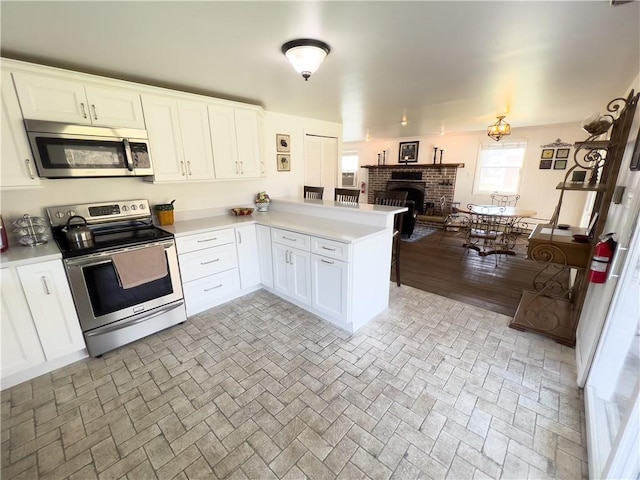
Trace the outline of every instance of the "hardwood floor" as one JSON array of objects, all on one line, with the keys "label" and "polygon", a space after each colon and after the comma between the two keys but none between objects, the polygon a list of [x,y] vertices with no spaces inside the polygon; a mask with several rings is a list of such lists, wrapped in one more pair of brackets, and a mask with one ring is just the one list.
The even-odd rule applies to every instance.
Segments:
[{"label": "hardwood floor", "polygon": [[[463,237],[449,231],[441,243],[442,231],[438,231],[413,243],[403,241],[401,247],[400,274],[402,283],[423,290],[510,316],[514,316],[523,291],[532,289],[532,280],[541,267],[526,258],[526,237],[520,240],[516,248],[517,256],[499,255],[497,268],[493,254],[482,258],[474,250],[468,251],[462,247]],[[393,273],[391,278],[395,281]]]}]

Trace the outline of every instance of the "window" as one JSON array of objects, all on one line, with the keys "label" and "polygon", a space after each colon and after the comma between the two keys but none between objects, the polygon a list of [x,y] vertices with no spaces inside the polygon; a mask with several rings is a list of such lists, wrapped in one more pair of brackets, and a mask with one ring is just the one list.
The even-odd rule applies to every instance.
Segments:
[{"label": "window", "polygon": [[356,186],[358,166],[359,162],[358,151],[345,151],[342,156],[341,167],[341,185],[344,187],[354,187]]},{"label": "window", "polygon": [[521,176],[526,144],[526,142],[511,142],[513,143],[490,144],[481,145],[475,175],[473,194],[489,194],[495,192],[509,194],[518,192]]}]

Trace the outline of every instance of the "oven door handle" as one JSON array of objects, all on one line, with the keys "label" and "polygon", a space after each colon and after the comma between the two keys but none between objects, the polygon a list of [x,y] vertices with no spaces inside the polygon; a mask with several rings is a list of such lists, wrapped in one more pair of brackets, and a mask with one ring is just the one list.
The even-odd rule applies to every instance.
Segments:
[{"label": "oven door handle", "polygon": [[108,333],[132,326],[168,312],[183,305],[184,301],[179,301],[179,302],[163,308],[138,316],[134,319],[115,325],[109,325],[101,327],[84,334],[88,337],[96,336]]}]

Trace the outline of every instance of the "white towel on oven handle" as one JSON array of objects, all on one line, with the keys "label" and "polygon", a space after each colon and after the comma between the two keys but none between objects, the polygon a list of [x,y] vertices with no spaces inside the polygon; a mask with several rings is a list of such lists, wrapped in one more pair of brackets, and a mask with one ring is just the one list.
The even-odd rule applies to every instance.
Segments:
[{"label": "white towel on oven handle", "polygon": [[165,253],[163,245],[155,245],[113,254],[112,259],[113,263],[119,282],[123,289],[129,289],[167,276],[168,272]]}]

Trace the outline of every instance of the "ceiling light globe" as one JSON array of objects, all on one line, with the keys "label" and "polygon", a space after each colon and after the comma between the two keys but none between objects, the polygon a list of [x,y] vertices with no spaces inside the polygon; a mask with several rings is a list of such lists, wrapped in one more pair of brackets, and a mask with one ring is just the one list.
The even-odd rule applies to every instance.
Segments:
[{"label": "ceiling light globe", "polygon": [[330,51],[330,47],[325,43],[318,40],[308,39],[298,39],[285,43],[282,47],[283,54],[288,58],[295,70],[303,76],[307,80],[318,68]]}]

